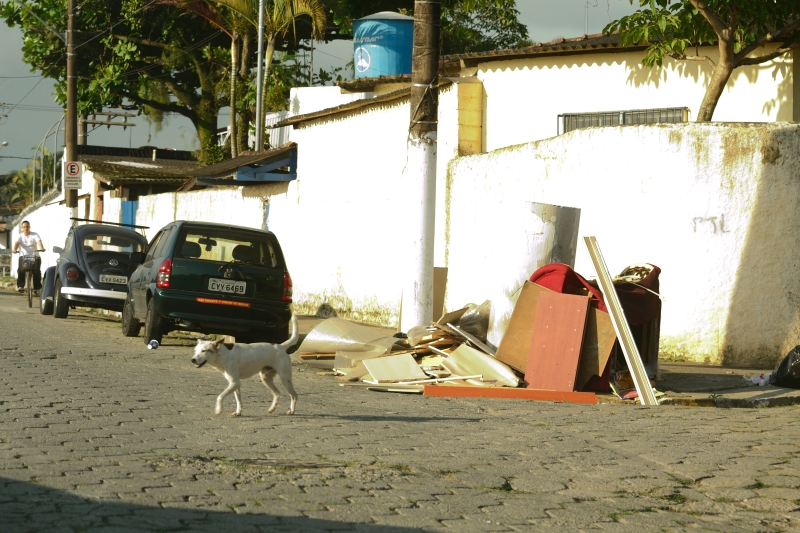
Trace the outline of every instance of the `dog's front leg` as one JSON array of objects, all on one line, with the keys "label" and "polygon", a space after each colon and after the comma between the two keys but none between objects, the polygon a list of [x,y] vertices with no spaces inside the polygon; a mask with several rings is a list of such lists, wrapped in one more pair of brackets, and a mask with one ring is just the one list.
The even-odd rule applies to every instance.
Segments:
[{"label": "dog's front leg", "polygon": [[236,389],[233,393],[236,401],[236,410],[235,412],[230,415],[236,417],[237,417],[241,415],[242,408],[241,399],[241,393],[240,389]]},{"label": "dog's front leg", "polygon": [[[215,412],[216,416],[222,413],[222,403],[225,398],[234,391],[238,391],[240,384],[239,380],[229,378],[229,385],[218,397],[216,401]],[[239,406],[239,401],[237,397],[237,409]]]}]

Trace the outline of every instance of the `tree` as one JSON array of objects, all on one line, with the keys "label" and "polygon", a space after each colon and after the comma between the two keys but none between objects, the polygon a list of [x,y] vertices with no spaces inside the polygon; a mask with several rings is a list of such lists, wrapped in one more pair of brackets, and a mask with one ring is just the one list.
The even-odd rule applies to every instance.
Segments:
[{"label": "tree", "polygon": [[[626,46],[644,42],[649,45],[642,63],[646,67],[661,66],[665,56],[682,61],[703,61],[711,65],[713,69],[697,118],[698,123],[711,121],[717,104],[733,71],[742,66],[759,64],[772,60],[800,47],[800,0],[675,0],[638,0],[640,9],[633,14],[614,21],[604,28],[605,34],[619,31],[621,44]],[[720,58],[715,62],[709,57],[700,55],[699,45],[717,43]],[[763,49],[768,44],[777,44],[777,48],[770,51]],[[686,53],[694,46],[695,54]]]},{"label": "tree", "polygon": [[[167,1],[123,0],[82,0],[78,16],[78,32],[76,38],[76,53],[78,57],[78,112],[90,114],[105,107],[117,107],[129,102],[138,106],[143,113],[157,121],[163,113],[177,113],[190,119],[195,126],[202,153],[215,142],[218,110],[227,103],[226,75],[229,65],[226,39],[223,33],[202,17]],[[66,98],[65,73],[65,48],[63,42],[12,0],[0,5],[0,15],[9,26],[20,26],[24,35],[23,60],[44,76],[56,80],[56,100],[64,106]],[[66,3],[61,0],[28,0],[25,4],[49,25],[59,31],[64,31],[66,24]]]},{"label": "tree", "polygon": [[[265,8],[264,19],[266,47],[264,58],[264,70],[263,85],[259,90],[266,96],[271,66],[277,40],[287,35],[290,29],[294,27],[296,19],[300,17],[309,17],[312,27],[312,38],[319,39],[324,37],[326,18],[325,8],[319,0],[265,0]],[[239,13],[253,25],[257,28],[259,20],[258,0],[215,0],[218,4],[226,6]],[[265,103],[266,98],[262,98],[262,109],[256,111],[261,113],[261,123],[263,128],[267,107]]]},{"label": "tree", "polygon": [[[12,171],[5,176],[5,182],[0,188],[0,205],[10,206],[20,201],[27,205],[33,202],[39,193],[40,188],[46,191],[52,189],[60,178],[60,165],[54,165],[53,154],[43,147],[41,158],[37,156],[33,158],[25,168]],[[56,156],[55,161],[59,160],[61,155],[60,151]]]},{"label": "tree", "polygon": [[[486,51],[523,45],[528,36],[526,27],[518,21],[515,0],[442,0],[442,54],[450,54]],[[341,28],[341,34],[350,34],[353,20],[382,11],[396,11],[413,17],[414,0],[329,0],[329,5],[334,23]]]}]

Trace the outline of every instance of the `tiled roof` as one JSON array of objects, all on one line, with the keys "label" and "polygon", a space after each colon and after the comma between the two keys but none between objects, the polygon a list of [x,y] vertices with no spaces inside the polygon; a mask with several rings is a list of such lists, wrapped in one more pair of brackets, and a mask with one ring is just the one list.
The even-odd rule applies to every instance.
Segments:
[{"label": "tiled roof", "polygon": [[377,84],[400,83],[411,83],[411,74],[398,74],[400,75],[388,76],[381,76],[369,78],[359,78],[343,80],[336,83],[337,86],[348,91],[355,92],[362,92],[372,90]]},{"label": "tiled roof", "polygon": [[619,34],[604,34],[600,33],[571,38],[563,38],[545,43],[537,43],[531,46],[516,48],[502,49],[490,51],[448,55],[443,57],[440,63],[440,68],[463,67],[472,67],[484,62],[550,55],[570,55],[582,53],[637,51],[645,49],[648,45],[644,43],[638,45],[625,47],[620,44]]},{"label": "tiled roof", "polygon": [[[286,126],[299,124],[305,122],[347,112],[354,112],[363,109],[385,105],[392,102],[410,98],[411,87],[407,87],[377,97],[357,100],[335,107],[321,110],[316,112],[294,116],[274,124],[272,128],[278,128]],[[453,83],[445,79],[440,78],[439,83],[439,88]]]}]

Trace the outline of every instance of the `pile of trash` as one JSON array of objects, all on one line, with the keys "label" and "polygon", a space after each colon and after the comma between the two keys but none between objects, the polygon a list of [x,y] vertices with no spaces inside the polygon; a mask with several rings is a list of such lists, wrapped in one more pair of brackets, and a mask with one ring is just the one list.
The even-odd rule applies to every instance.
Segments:
[{"label": "pile of trash", "polygon": [[405,335],[375,337],[376,330],[338,318],[330,318],[321,323],[309,333],[293,356],[298,361],[314,367],[333,371],[341,382],[360,382],[372,386],[413,387],[405,390],[422,392],[421,386],[427,384],[481,387],[519,387],[520,379],[511,367],[495,359],[496,350],[486,342],[490,305],[488,301],[480,306],[472,305],[445,315],[427,327],[420,326],[413,328]]}]

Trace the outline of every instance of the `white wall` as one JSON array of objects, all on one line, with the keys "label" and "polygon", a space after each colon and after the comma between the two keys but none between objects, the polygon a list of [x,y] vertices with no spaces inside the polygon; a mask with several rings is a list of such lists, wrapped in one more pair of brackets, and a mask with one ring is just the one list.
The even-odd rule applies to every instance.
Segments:
[{"label": "white wall", "polygon": [[[596,236],[612,276],[633,263],[648,262],[662,267],[661,290],[666,299],[663,306],[660,357],[711,363],[772,365],[798,343],[800,327],[800,264],[797,260],[797,243],[800,239],[800,181],[795,178],[800,159],[800,126],[792,124],[710,124],[635,126],[579,130],[563,136],[458,159],[450,166],[450,226],[451,258],[445,307],[453,310],[467,300],[478,302],[491,297],[494,287],[503,282],[494,275],[513,252],[506,250],[521,229],[516,215],[531,201],[575,207],[582,209],[576,271],[591,278],[594,270],[583,243],[583,236]],[[475,261],[453,259],[468,257],[472,251]],[[458,234],[470,230],[469,240]]]},{"label": "white wall", "polygon": [[[479,65],[477,75],[484,83],[485,97],[485,152],[517,144],[551,137],[557,135],[557,116],[563,113],[609,111],[671,107],[690,107],[692,120],[696,118],[712,68],[704,62],[682,62],[666,58],[663,67],[651,69],[641,66],[642,52],[598,53],[489,62]],[[714,115],[714,121],[752,122],[793,120],[792,97],[792,56],[788,54],[767,63],[740,68],[734,71],[719,102]],[[703,47],[699,52],[716,60],[718,53],[716,47]]]}]

